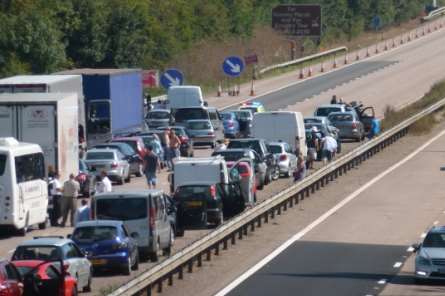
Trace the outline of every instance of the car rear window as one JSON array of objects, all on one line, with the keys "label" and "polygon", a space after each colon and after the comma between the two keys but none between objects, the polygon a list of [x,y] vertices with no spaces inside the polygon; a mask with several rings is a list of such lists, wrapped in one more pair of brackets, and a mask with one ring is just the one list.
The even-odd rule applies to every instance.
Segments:
[{"label": "car rear window", "polygon": [[103,160],[114,159],[114,153],[112,152],[87,152],[86,159],[89,160]]},{"label": "car rear window", "polygon": [[26,275],[28,273],[33,269],[33,267],[25,266],[16,266],[16,267],[18,271],[22,277]]},{"label": "car rear window", "polygon": [[307,123],[321,123],[321,120],[313,118],[305,118],[304,121],[305,125]]},{"label": "car rear window", "polygon": [[230,141],[228,147],[229,148],[235,148],[233,149],[242,148],[249,148],[255,151],[260,154],[261,154],[261,149],[260,144],[256,141]]},{"label": "car rear window", "polygon": [[221,116],[223,120],[231,120],[233,116],[231,115],[233,114],[227,113],[221,113]]},{"label": "car rear window", "polygon": [[45,260],[43,261],[60,260],[60,253],[57,247],[53,246],[22,246],[17,248],[14,254],[13,260]]},{"label": "car rear window", "polygon": [[215,152],[211,155],[214,156],[220,155],[227,161],[236,161],[244,157],[245,156],[244,152],[238,151],[217,151],[219,152]]},{"label": "car rear window", "polygon": [[178,109],[177,110],[175,114],[175,121],[178,122],[183,122],[187,120],[202,119],[209,119],[209,114],[207,110],[202,108],[182,108]]},{"label": "car rear window", "polygon": [[209,111],[209,116],[211,120],[218,120],[218,117],[217,112],[212,112],[214,111],[210,112]]},{"label": "car rear window", "polygon": [[323,108],[318,108],[316,112],[316,116],[320,116],[327,117],[330,113],[335,112],[343,111],[338,107],[321,107]]},{"label": "car rear window", "polygon": [[352,115],[348,114],[333,114],[329,116],[329,120],[333,122],[344,122],[351,121],[353,120]]},{"label": "car rear window", "polygon": [[429,248],[445,248],[445,233],[429,233],[425,238],[424,243],[423,241],[422,247]]},{"label": "car rear window", "polygon": [[143,219],[147,217],[147,200],[144,198],[114,198],[110,199],[102,198],[96,200],[96,214],[98,219],[117,220],[125,221],[132,220]]},{"label": "car rear window", "polygon": [[151,119],[169,119],[170,114],[167,112],[160,112],[154,111],[152,112],[148,112],[146,118]]},{"label": "car rear window", "polygon": [[0,155],[0,176],[2,176],[4,174],[6,166],[7,156],[5,155]]},{"label": "car rear window", "polygon": [[178,187],[178,188],[175,195],[180,198],[205,198],[209,197],[210,192],[209,191],[209,186],[198,186],[192,185],[194,186],[184,186]]},{"label": "car rear window", "polygon": [[271,153],[275,154],[279,154],[283,153],[283,151],[282,146],[278,145],[269,145],[269,149]]},{"label": "car rear window", "polygon": [[211,125],[210,122],[206,121],[199,121],[197,122],[188,122],[187,127],[192,130],[206,130],[211,129]]},{"label": "car rear window", "polygon": [[116,227],[110,226],[90,226],[84,227],[76,228],[73,234],[73,240],[81,242],[95,242],[109,240],[114,240],[118,235]]},{"label": "car rear window", "polygon": [[234,112],[237,118],[243,120],[247,120],[252,119],[252,115],[251,111],[246,110],[244,111],[238,111]]}]

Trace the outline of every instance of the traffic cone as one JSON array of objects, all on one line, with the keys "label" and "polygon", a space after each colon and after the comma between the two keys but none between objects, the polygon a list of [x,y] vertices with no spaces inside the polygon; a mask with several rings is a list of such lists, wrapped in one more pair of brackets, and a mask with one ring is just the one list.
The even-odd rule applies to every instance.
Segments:
[{"label": "traffic cone", "polygon": [[356,58],[356,60],[357,62],[360,58],[359,51],[357,51]]},{"label": "traffic cone", "polygon": [[349,61],[348,60],[348,55],[346,52],[344,60],[344,64],[347,65]]},{"label": "traffic cone", "polygon": [[321,64],[321,69],[320,70],[322,73],[325,72],[324,65],[323,61]]},{"label": "traffic cone", "polygon": [[334,69],[337,68],[337,62],[335,58],[334,57],[333,66]]},{"label": "traffic cone", "polygon": [[389,47],[388,49],[388,42],[385,42],[385,45],[384,50],[387,51],[388,51]]},{"label": "traffic cone", "polygon": [[303,79],[304,77],[304,72],[302,67],[300,70],[299,77],[299,79]]},{"label": "traffic cone", "polygon": [[250,94],[250,96],[255,96],[254,83],[252,79]]},{"label": "traffic cone", "polygon": [[366,51],[366,57],[369,58],[370,57],[369,46]]},{"label": "traffic cone", "polygon": [[217,97],[221,97],[222,95],[222,91],[221,82],[218,87],[217,96]]},{"label": "traffic cone", "polygon": [[313,67],[309,66],[308,71],[308,77],[311,77],[312,75],[312,68]]}]

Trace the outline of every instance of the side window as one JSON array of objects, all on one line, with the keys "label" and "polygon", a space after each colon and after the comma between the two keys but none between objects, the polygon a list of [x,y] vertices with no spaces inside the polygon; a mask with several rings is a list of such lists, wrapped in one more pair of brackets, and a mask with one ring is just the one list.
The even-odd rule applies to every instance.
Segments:
[{"label": "side window", "polygon": [[158,217],[161,219],[166,212],[165,204],[164,199],[165,198],[159,197],[158,198],[159,204]]},{"label": "side window", "polygon": [[42,153],[37,153],[15,157],[16,177],[18,183],[36,180],[43,179],[45,174],[44,159]]},{"label": "side window", "polygon": [[57,269],[52,265],[49,265],[46,271],[46,275],[47,275],[49,279],[55,279],[59,278],[59,273]]},{"label": "side window", "polygon": [[65,260],[66,259],[76,258],[80,257],[76,249],[73,244],[64,244],[62,248]]},{"label": "side window", "polygon": [[15,267],[11,264],[6,264],[5,267],[5,269],[7,277],[9,280],[20,281],[20,276],[18,272]]},{"label": "side window", "polygon": [[123,224],[122,226],[122,233],[123,233],[125,237],[129,237],[129,234],[125,226]]}]

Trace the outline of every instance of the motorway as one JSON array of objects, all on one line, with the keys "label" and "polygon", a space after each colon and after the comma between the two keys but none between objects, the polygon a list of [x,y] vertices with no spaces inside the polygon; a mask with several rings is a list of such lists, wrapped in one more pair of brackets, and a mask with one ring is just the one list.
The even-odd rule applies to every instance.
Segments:
[{"label": "motorway", "polygon": [[[375,105],[380,116],[385,105],[402,106],[417,99],[428,90],[435,81],[445,78],[445,46],[445,31],[440,31],[385,54],[338,70],[291,86],[258,98],[263,102],[268,110],[285,109],[302,111],[305,115],[310,115],[318,104],[327,103],[334,92],[347,100],[360,99],[365,103]],[[344,220],[331,222],[339,227],[346,227],[344,231],[328,234],[328,230],[312,233],[297,244],[294,258],[313,259],[325,266],[331,266],[333,262],[327,255],[332,254],[339,258],[347,254],[365,266],[365,259],[360,258],[360,254],[381,255],[392,260],[395,255],[385,255],[386,253],[399,254],[402,246],[406,249],[407,244],[414,242],[414,238],[401,244],[393,241],[380,233],[366,234],[370,228],[364,221],[355,221],[352,217],[364,215],[357,207],[356,212],[352,211],[344,213],[352,216]],[[296,81],[297,73],[293,72],[257,83],[259,93],[282,87]],[[318,269],[310,269],[311,261],[306,264],[297,264],[300,269],[279,270],[273,269],[267,272],[278,273],[274,276],[284,282],[293,277],[284,274],[307,274],[308,278],[303,278],[304,282],[310,282],[310,274],[316,273]],[[111,285],[115,287],[127,281],[130,277],[107,274],[107,277],[94,278],[92,295]],[[1,246],[0,257],[9,257],[15,246],[25,238],[5,234],[0,237]],[[178,239],[175,243],[175,251],[179,250],[210,230],[187,231],[185,239]],[[50,228],[43,231],[35,230],[28,233],[26,239],[39,235],[67,235],[72,229]],[[260,199],[266,198],[288,186],[290,180],[281,180],[266,187]],[[371,212],[379,212],[378,218],[390,209],[391,204],[380,204],[374,199],[376,203],[360,204]],[[220,108],[232,103],[242,101],[241,97],[235,98],[209,98],[209,103]],[[350,272],[361,271],[345,264],[343,269],[339,269],[333,265],[332,269],[326,269],[326,282],[333,283],[328,278],[329,273],[337,273],[340,279],[341,272],[350,268]],[[144,186],[143,178],[137,178],[130,184],[114,188],[140,188]],[[400,228],[407,237],[411,234],[410,230],[423,231],[426,226],[420,230],[410,227],[409,221],[405,221],[405,228]],[[385,228],[382,224],[386,219],[372,220],[368,217],[368,223]],[[236,276],[239,272],[232,270],[226,276],[224,283],[228,284],[230,276]],[[211,290],[200,289],[210,295],[224,286],[219,285]],[[370,273],[379,274],[386,274],[383,263],[381,269],[377,268]],[[327,210],[327,204],[320,204],[316,212]],[[166,177],[163,173],[161,187],[167,188]],[[209,150],[200,150],[197,155],[208,155]],[[141,265],[141,270],[149,268],[153,265],[148,263]],[[385,199],[392,190],[382,193],[381,199]],[[361,281],[371,284],[372,280],[367,279],[365,275]],[[363,234],[357,234],[359,227],[356,225],[361,225]],[[282,235],[289,235],[289,229],[285,228]],[[256,261],[254,256],[248,264],[253,265]],[[344,274],[346,282],[354,282]],[[317,282],[324,282],[323,277],[319,277]],[[305,221],[300,221],[298,225],[304,226]],[[350,233],[349,239],[342,238]],[[406,220],[416,215],[408,215]],[[254,277],[244,283],[247,285]],[[286,259],[292,267],[290,259]],[[348,146],[348,151],[354,146]],[[313,252],[303,252],[308,249]],[[244,289],[244,284],[238,289]],[[395,201],[394,207],[399,206]],[[332,198],[329,202],[337,200]],[[394,238],[399,236],[397,232]],[[442,137],[439,142],[443,142]],[[365,182],[359,178],[360,182]]]}]

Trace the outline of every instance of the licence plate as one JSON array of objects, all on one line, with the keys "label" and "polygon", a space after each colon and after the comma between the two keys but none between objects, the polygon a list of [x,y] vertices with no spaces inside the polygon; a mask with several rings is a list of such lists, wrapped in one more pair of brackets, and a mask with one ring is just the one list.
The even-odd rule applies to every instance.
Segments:
[{"label": "licence plate", "polygon": [[186,203],[187,206],[192,207],[200,207],[202,206],[202,202],[200,201],[190,201]]},{"label": "licence plate", "polygon": [[93,265],[103,265],[107,263],[107,260],[105,259],[92,259],[91,262]]}]

